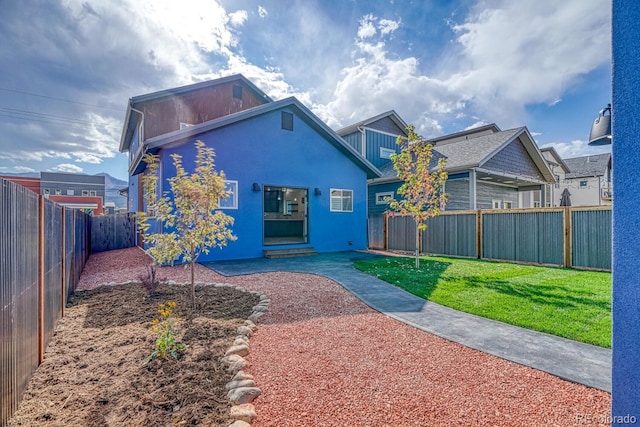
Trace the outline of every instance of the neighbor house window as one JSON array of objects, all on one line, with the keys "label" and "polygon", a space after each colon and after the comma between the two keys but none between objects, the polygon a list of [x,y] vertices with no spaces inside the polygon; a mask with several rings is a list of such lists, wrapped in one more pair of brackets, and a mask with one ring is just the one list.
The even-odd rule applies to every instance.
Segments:
[{"label": "neighbor house window", "polygon": [[89,195],[93,197],[97,196],[97,194],[95,190],[93,190],[89,192]]},{"label": "neighbor house window", "polygon": [[67,191],[67,195],[74,195],[74,190],[72,189],[68,189]]},{"label": "neighbor house window", "polygon": [[510,201],[503,201],[503,208],[506,209],[511,209],[512,207],[512,202]]},{"label": "neighbor house window", "polygon": [[533,203],[533,207],[536,208],[540,208],[541,206],[541,202],[539,201],[534,201]]},{"label": "neighbor house window", "polygon": [[330,211],[335,212],[353,212],[353,190],[341,189],[330,189]]},{"label": "neighbor house window", "polygon": [[219,209],[238,209],[238,181],[230,180],[225,180],[225,191],[230,193],[228,197],[224,199],[219,199]]},{"label": "neighbor house window", "polygon": [[586,180],[583,180],[579,182],[580,189],[581,188],[586,188],[588,183]]},{"label": "neighbor house window", "polygon": [[382,192],[380,193],[376,193],[375,196],[376,204],[379,205],[384,204],[388,204],[387,198],[393,199],[394,197],[394,192]]},{"label": "neighbor house window", "polygon": [[82,190],[82,196],[89,196],[89,191],[87,190]]},{"label": "neighbor house window", "polygon": [[493,209],[500,209],[501,205],[501,201],[499,200],[492,200],[492,205]]},{"label": "neighbor house window", "polygon": [[61,189],[55,189],[55,195],[61,195]]},{"label": "neighbor house window", "polygon": [[282,128],[283,129],[292,131],[293,129],[293,114],[288,112],[282,112],[281,118],[282,124],[281,122]]},{"label": "neighbor house window", "polygon": [[390,159],[391,157],[391,155],[395,154],[395,150],[387,148],[381,147],[380,148],[380,158],[383,159]]}]

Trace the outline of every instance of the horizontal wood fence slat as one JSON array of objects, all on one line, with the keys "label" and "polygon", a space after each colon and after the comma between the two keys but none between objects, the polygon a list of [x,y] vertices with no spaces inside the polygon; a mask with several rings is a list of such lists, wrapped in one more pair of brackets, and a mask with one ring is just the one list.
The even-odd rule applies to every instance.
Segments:
[{"label": "horizontal wood fence slat", "polygon": [[[585,269],[611,270],[611,245],[612,239],[611,206],[579,207],[465,211],[448,211],[426,221],[427,228],[421,235],[421,252],[430,254],[517,262]],[[386,215],[385,236],[370,236],[370,241],[386,241],[385,249],[411,252],[415,251],[415,222],[411,216]]]}]

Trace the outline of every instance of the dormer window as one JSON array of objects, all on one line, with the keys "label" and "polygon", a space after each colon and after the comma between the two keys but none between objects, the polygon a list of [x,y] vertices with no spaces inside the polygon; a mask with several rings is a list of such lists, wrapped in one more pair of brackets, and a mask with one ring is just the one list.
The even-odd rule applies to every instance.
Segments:
[{"label": "dormer window", "polygon": [[393,149],[386,148],[384,147],[380,147],[380,158],[383,159],[390,159],[392,154],[394,154],[397,152]]}]

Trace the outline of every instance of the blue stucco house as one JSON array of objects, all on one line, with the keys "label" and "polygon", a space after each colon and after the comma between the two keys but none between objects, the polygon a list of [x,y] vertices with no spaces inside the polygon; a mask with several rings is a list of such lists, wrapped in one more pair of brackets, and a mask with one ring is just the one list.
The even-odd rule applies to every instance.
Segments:
[{"label": "blue stucco house", "polygon": [[[502,131],[495,123],[427,140],[433,145],[434,156],[433,161],[434,167],[439,157],[446,158],[446,170],[449,176],[444,189],[450,198],[445,210],[505,209],[529,207],[533,192],[538,198],[539,206],[544,206],[551,184],[555,183],[555,177],[526,126]],[[380,170],[381,175],[370,179],[368,185],[368,209],[370,217],[382,215],[387,209],[386,197],[396,198],[401,183],[390,159],[391,154],[399,152],[399,146],[395,143],[398,136],[406,137],[406,123],[392,110],[343,128],[337,131],[354,149]]]},{"label": "blue stucco house", "polygon": [[[198,260],[207,261],[262,257],[265,251],[284,250],[306,250],[310,252],[329,252],[367,248],[367,207],[366,202],[367,180],[380,176],[378,169],[359,154],[296,98],[273,101],[242,76],[233,76],[131,99],[120,151],[132,150],[136,143],[135,153],[130,153],[130,210],[137,210],[142,205],[139,177],[146,171],[142,155],[150,151],[160,157],[160,173],[164,191],[170,191],[166,179],[176,173],[170,154],[181,154],[185,168],[193,167],[196,151],[193,143],[198,139],[216,151],[216,170],[225,172],[227,187],[233,194],[221,202],[220,207],[236,220],[232,230],[238,238],[222,250],[214,250]],[[156,129],[157,124],[143,122],[158,120],[171,120],[172,126],[142,138],[134,129]],[[151,105],[160,101],[170,104],[162,113]],[[220,105],[235,106],[235,108],[219,108]],[[202,97],[202,90],[210,94]]]}]

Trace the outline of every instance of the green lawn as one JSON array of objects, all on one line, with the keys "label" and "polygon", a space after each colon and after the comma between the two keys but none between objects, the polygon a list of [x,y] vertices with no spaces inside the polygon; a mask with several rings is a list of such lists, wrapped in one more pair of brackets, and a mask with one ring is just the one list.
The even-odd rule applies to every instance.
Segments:
[{"label": "green lawn", "polygon": [[508,263],[438,257],[422,257],[419,270],[414,268],[414,258],[390,257],[356,262],[356,268],[404,289],[427,300],[465,312],[523,327],[607,348],[611,348],[611,273],[597,272],[533,266]]}]

